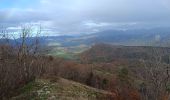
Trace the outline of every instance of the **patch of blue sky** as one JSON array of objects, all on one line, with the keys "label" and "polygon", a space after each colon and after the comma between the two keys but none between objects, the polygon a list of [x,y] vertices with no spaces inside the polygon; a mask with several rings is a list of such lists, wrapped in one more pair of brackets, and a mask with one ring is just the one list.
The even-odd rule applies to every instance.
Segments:
[{"label": "patch of blue sky", "polygon": [[0,0],[0,9],[6,9],[19,8],[23,9],[26,8],[33,7],[39,3],[39,1],[37,0]]}]

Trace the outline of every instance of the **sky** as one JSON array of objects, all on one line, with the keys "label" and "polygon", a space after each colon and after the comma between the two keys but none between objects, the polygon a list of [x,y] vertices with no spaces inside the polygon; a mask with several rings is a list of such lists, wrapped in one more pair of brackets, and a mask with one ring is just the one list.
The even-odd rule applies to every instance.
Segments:
[{"label": "sky", "polygon": [[0,26],[6,27],[9,31],[15,31],[20,29],[22,25],[26,25],[28,24],[34,27],[41,25],[43,30],[45,34],[51,35],[64,34],[78,34],[100,32],[98,31],[117,29],[117,30],[136,29],[163,27],[170,27],[170,0],[0,0]]}]

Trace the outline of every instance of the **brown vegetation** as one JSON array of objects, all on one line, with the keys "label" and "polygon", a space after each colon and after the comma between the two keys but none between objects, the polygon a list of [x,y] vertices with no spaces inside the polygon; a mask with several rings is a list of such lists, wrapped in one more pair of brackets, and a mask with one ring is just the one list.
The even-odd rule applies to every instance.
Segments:
[{"label": "brown vegetation", "polygon": [[76,61],[66,60],[59,58],[55,58],[51,56],[44,56],[38,54],[38,41],[36,37],[29,45],[26,43],[26,39],[29,37],[30,29],[23,29],[21,36],[21,42],[14,46],[10,45],[8,42],[8,38],[4,38],[7,40],[2,44],[0,46],[0,99],[4,100],[10,98],[10,96],[17,95],[17,89],[32,81],[39,77],[44,78],[51,77],[49,78],[55,77],[52,82],[56,81],[60,77],[71,80],[99,89],[107,91],[112,93],[112,97],[106,98],[109,100],[169,100],[169,77],[170,79],[169,70],[169,58],[167,61],[167,57],[169,53],[169,48],[135,47],[124,47],[120,46],[116,47],[108,45],[98,45],[93,47],[88,51],[85,52],[80,55],[80,62]]}]

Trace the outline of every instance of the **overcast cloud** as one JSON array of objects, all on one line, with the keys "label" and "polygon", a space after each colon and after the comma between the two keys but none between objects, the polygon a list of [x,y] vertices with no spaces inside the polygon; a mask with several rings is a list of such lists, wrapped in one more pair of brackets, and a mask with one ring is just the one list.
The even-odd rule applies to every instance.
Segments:
[{"label": "overcast cloud", "polygon": [[29,23],[36,25],[41,24],[44,29],[47,33],[50,32],[54,34],[66,34],[85,33],[89,33],[103,30],[114,29],[129,29],[142,28],[165,27],[170,27],[170,0],[0,0],[0,25],[3,26],[8,27],[8,29],[12,29],[16,28],[22,24]]}]

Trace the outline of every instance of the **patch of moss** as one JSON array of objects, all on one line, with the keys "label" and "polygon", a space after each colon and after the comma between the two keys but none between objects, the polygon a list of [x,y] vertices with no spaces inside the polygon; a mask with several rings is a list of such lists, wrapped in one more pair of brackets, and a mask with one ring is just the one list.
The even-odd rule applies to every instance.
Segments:
[{"label": "patch of moss", "polygon": [[38,85],[38,84],[34,82],[31,82],[29,83],[19,90],[21,93],[25,93],[26,91],[26,93],[32,91],[34,87]]}]

